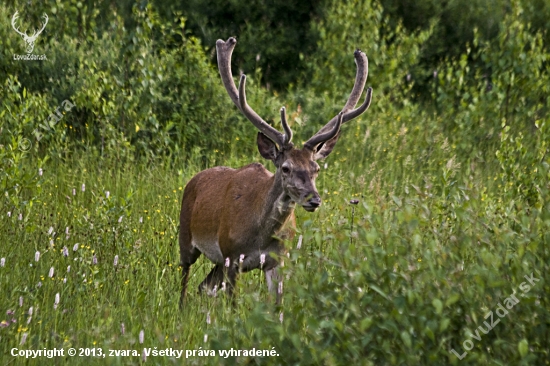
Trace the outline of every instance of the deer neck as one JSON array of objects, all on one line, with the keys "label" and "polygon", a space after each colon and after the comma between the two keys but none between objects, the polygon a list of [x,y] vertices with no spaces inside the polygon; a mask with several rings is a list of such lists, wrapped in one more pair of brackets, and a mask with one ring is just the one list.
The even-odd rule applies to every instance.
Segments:
[{"label": "deer neck", "polygon": [[262,216],[262,221],[264,224],[262,229],[266,234],[271,236],[279,230],[294,211],[295,203],[283,188],[282,175],[278,170],[270,180],[271,185],[266,196],[266,199],[264,209]]}]

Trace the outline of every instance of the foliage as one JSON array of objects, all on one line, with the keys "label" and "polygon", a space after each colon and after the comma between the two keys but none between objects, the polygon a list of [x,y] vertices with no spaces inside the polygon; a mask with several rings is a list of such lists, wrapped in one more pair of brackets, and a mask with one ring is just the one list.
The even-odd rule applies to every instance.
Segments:
[{"label": "foliage", "polygon": [[[368,85],[374,88],[372,108],[361,117],[344,125],[338,146],[322,165],[317,184],[324,205],[314,215],[297,208],[298,238],[286,243],[289,253],[283,258],[284,302],[276,307],[258,270],[241,275],[233,304],[221,290],[215,298],[202,297],[194,291],[212,266],[203,257],[193,266],[187,308],[179,311],[178,216],[184,185],[200,170],[220,164],[237,167],[259,160],[254,143],[256,130],[232,105],[210,60],[212,44],[203,44],[185,26],[182,16],[146,2],[113,4],[101,1],[39,2],[31,13],[17,0],[0,6],[0,189],[0,239],[8,244],[0,248],[0,362],[13,364],[12,349],[95,348],[139,351],[137,357],[71,358],[76,364],[131,364],[143,362],[146,348],[185,350],[274,349],[278,357],[191,356],[185,360],[149,356],[147,363],[221,364],[522,364],[548,364],[549,306],[548,302],[550,221],[549,89],[547,35],[539,31],[545,20],[529,25],[534,9],[514,1],[488,38],[470,17],[458,26],[473,34],[463,45],[441,44],[457,50],[439,59],[435,74],[422,61],[443,24],[427,15],[424,30],[413,29],[406,19],[396,21],[379,3],[367,0],[323,1],[322,18],[307,31],[318,35],[314,54],[304,54],[301,74],[284,76],[297,81],[284,95],[259,86],[266,70],[253,66],[247,98],[256,111],[277,128],[277,113],[284,99],[297,144],[317,130],[342,108],[354,78],[353,51],[357,46],[367,53],[370,63]],[[48,56],[48,61],[15,61],[12,54],[23,52],[23,43],[9,23],[16,8],[22,12],[22,22],[38,21],[42,12],[50,13],[50,22],[34,49]],[[496,315],[496,310],[515,292],[520,300],[504,317]],[[416,95],[420,71],[426,72],[425,98]],[[486,316],[491,310],[501,322],[489,331]],[[531,273],[537,280],[527,292],[521,287]],[[240,37],[236,51],[245,47],[247,37]],[[418,7],[440,6],[424,0]],[[260,34],[263,40],[280,37]],[[487,3],[470,4],[472,9]]]},{"label": "foliage", "polygon": [[[15,72],[23,88],[29,91],[43,93],[49,102],[49,110],[53,111],[65,100],[71,100],[77,107],[66,115],[62,124],[49,132],[66,136],[70,145],[98,151],[97,154],[104,154],[107,146],[124,150],[127,158],[131,158],[133,148],[138,156],[154,156],[195,151],[200,146],[204,153],[215,150],[228,153],[232,147],[227,143],[251,128],[245,128],[241,118],[231,118],[226,111],[232,108],[214,68],[209,63],[202,47],[196,38],[186,35],[183,28],[184,20],[179,18],[176,23],[161,23],[155,12],[148,8],[143,11],[135,10],[136,28],[131,31],[124,28],[122,19],[116,16],[110,20],[109,33],[88,32],[84,41],[64,35],[61,39],[51,36],[43,50],[49,60],[42,62],[14,62],[11,53],[20,53],[19,36],[8,25],[10,10],[3,8],[2,29],[6,29],[6,46],[2,69]],[[262,92],[254,93],[254,83],[250,83],[251,104]],[[153,32],[160,32],[162,41],[155,42]],[[64,156],[68,151],[49,151],[57,156]],[[60,19],[66,16],[62,11],[61,7],[55,12]],[[177,47],[171,47],[173,38],[181,39]],[[39,120],[35,120],[35,128],[39,128]],[[226,125],[236,125],[228,131]],[[52,27],[50,31],[55,35],[56,29]],[[56,143],[50,149],[59,148]],[[32,110],[35,114],[44,112]]]},{"label": "foliage", "polygon": [[[502,127],[506,125],[513,129],[515,135],[528,135],[527,143],[533,142],[536,134],[535,122],[548,119],[548,86],[549,70],[547,65],[548,53],[543,46],[542,35],[538,33],[534,35],[528,32],[528,27],[518,19],[523,9],[516,7],[516,14],[507,17],[502,21],[500,35],[491,42],[478,43],[475,39],[473,46],[457,60],[448,63],[439,74],[434,82],[433,95],[435,107],[447,121],[447,127],[465,151],[471,151],[474,146],[483,146],[486,152],[492,152],[486,149],[490,144],[495,144]],[[474,68],[469,66],[467,59],[473,59],[480,67]]]},{"label": "foliage", "polygon": [[239,44],[234,53],[234,74],[241,70],[247,73],[255,73],[261,75],[261,82],[283,92],[291,83],[295,83],[305,68],[303,59],[315,51],[316,32],[312,32],[309,25],[316,22],[322,10],[322,0],[313,0],[293,2],[277,0],[268,2],[256,0],[252,1],[192,0],[167,6],[160,1],[155,2],[164,12],[179,11],[187,17],[190,31],[204,42],[213,51],[216,40],[221,38],[225,40],[231,36],[236,36]]}]

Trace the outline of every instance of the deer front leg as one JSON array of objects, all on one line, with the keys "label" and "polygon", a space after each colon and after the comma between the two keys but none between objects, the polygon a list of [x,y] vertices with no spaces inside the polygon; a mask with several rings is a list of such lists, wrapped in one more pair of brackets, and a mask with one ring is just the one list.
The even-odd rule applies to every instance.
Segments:
[{"label": "deer front leg", "polygon": [[266,278],[267,285],[269,293],[276,293],[276,305],[280,305],[282,301],[283,290],[283,286],[282,277],[277,266],[272,268],[264,271]]}]

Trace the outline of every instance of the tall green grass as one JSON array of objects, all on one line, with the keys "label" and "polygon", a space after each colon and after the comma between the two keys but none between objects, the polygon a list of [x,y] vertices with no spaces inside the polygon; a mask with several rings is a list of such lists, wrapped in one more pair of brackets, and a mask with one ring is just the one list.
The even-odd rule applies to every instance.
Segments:
[{"label": "tall green grass", "polygon": [[[0,252],[6,263],[0,269],[2,319],[0,357],[4,363],[24,361],[11,358],[11,349],[74,348],[130,349],[140,351],[141,357],[72,358],[70,363],[129,364],[143,362],[143,348],[192,350],[275,349],[279,357],[189,357],[188,364],[246,363],[271,364],[436,364],[459,363],[450,350],[464,351],[462,345],[483,321],[486,314],[515,291],[528,273],[541,280],[490,333],[482,337],[462,362],[473,364],[544,364],[548,359],[548,240],[550,213],[546,197],[539,208],[519,196],[505,195],[498,174],[498,161],[460,161],[444,137],[437,137],[415,152],[425,131],[410,131],[391,115],[373,113],[368,129],[384,131],[364,136],[367,120],[348,125],[335,152],[322,168],[317,185],[325,203],[315,215],[298,209],[298,234],[304,238],[299,250],[296,241],[286,243],[290,256],[284,259],[284,299],[281,309],[274,306],[259,270],[239,277],[235,304],[228,303],[221,290],[215,298],[197,295],[196,288],[212,267],[203,257],[193,266],[186,309],[178,310],[180,272],[177,238],[179,207],[184,184],[204,166],[201,158],[187,162],[121,163],[115,158],[96,159],[92,154],[75,155],[64,163],[51,162],[32,166],[37,187],[35,199],[22,210],[10,205],[3,205],[0,230],[4,243]],[[256,160],[237,157],[225,161],[234,167]],[[150,357],[147,362],[169,364],[175,360]],[[358,206],[350,205],[349,199],[359,199]],[[49,360],[39,359],[30,362],[41,363]],[[54,306],[57,293],[60,301]]]}]

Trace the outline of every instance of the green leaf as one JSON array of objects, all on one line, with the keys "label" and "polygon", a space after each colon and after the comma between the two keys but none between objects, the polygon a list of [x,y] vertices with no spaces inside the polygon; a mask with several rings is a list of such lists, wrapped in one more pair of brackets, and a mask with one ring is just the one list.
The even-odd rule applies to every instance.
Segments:
[{"label": "green leaf", "polygon": [[370,284],[369,287],[386,299],[389,300],[390,300],[389,298],[378,286]]},{"label": "green leaf", "polygon": [[456,294],[453,294],[446,300],[445,305],[447,307],[455,303],[460,299],[460,295],[455,293]]},{"label": "green leaf", "polygon": [[362,320],[360,324],[360,329],[361,331],[365,331],[365,330],[369,329],[373,322],[372,318],[371,317],[367,317]]},{"label": "green leaf", "polygon": [[443,304],[440,299],[435,299],[432,301],[432,305],[433,305],[435,309],[437,314],[440,315],[442,312],[443,308]]},{"label": "green leaf", "polygon": [[528,352],[528,341],[525,339],[524,339],[518,343],[518,350],[522,358],[526,356]]},{"label": "green leaf", "polygon": [[445,331],[448,327],[450,323],[450,319],[449,318],[445,318],[441,321],[439,329],[441,333],[442,332]]},{"label": "green leaf", "polygon": [[400,335],[403,342],[406,346],[407,348],[411,348],[412,347],[412,343],[411,338],[409,333],[405,331],[402,331]]},{"label": "green leaf", "polygon": [[435,337],[433,331],[428,327],[427,326],[424,330],[424,334],[426,334],[430,340],[435,341]]}]

